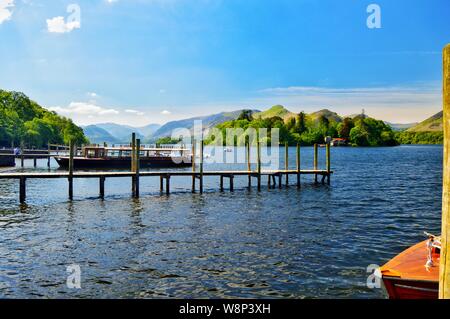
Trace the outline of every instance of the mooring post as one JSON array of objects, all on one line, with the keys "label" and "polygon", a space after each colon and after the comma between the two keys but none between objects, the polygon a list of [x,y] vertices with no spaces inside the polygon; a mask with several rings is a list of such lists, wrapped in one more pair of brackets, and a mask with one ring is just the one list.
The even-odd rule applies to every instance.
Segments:
[{"label": "mooring post", "polygon": [[204,149],[203,132],[202,135],[200,146],[200,166],[199,168],[200,172],[199,177],[200,175],[200,179],[199,186],[201,195],[203,192],[203,169],[204,153]]},{"label": "mooring post", "polygon": [[47,156],[48,154],[47,161],[47,167],[50,168],[51,156],[50,157],[51,151],[50,142],[48,142],[48,152]]},{"label": "mooring post", "polygon": [[220,175],[220,191],[222,192],[224,191],[224,187],[223,183],[224,177],[223,175]]},{"label": "mooring post", "polygon": [[289,166],[288,150],[288,144],[286,141],[285,146],[285,162],[286,178],[286,186],[290,185],[289,184],[289,172],[288,174]]},{"label": "mooring post", "polygon": [[160,192],[162,193],[164,189],[163,182],[164,184],[164,179],[163,175],[160,175]]},{"label": "mooring post", "polygon": [[99,181],[99,190],[100,198],[103,199],[105,194],[105,178],[104,176],[100,176]]},{"label": "mooring post", "polygon": [[[130,153],[131,159],[131,172],[134,173],[135,173],[135,154],[136,138],[136,134],[134,133],[132,133],[131,146],[131,155]],[[135,175],[132,175],[131,179],[132,197],[136,196],[135,195],[135,189],[136,184]]]},{"label": "mooring post", "polygon": [[327,184],[330,185],[331,166],[331,155],[330,146],[330,142],[327,142],[326,147],[326,160],[327,178]]},{"label": "mooring post", "polygon": [[261,148],[259,138],[259,134],[257,134],[257,187],[259,192],[261,189]]},{"label": "mooring post", "polygon": [[450,242],[450,137],[450,127],[449,123],[450,119],[450,44],[447,44],[443,52],[443,112],[444,134],[444,148],[443,183],[442,216],[441,239],[442,247],[440,256],[439,299],[450,299],[450,256],[448,246]]},{"label": "mooring post", "polygon": [[170,175],[166,175],[166,195],[169,195],[170,193]]},{"label": "mooring post", "polygon": [[269,174],[267,175],[268,179],[268,188],[271,189],[271,175]]},{"label": "mooring post", "polygon": [[21,166],[23,169],[24,165],[24,154],[25,148],[23,142],[21,142]]},{"label": "mooring post", "polygon": [[247,165],[247,169],[249,173],[248,178],[248,188],[251,189],[251,180],[252,178],[251,173],[251,169],[250,144],[250,138],[249,138],[246,144],[246,155]]},{"label": "mooring post", "polygon": [[24,177],[20,177],[19,184],[19,194],[20,203],[24,203],[26,200],[26,178]]},{"label": "mooring post", "polygon": [[140,158],[141,140],[137,138],[136,142],[135,161],[135,193],[134,191],[135,198],[139,198],[140,194],[140,180],[139,176],[140,172]]},{"label": "mooring post", "polygon": [[234,175],[231,174],[229,177],[230,181],[230,191],[233,192],[234,192]]},{"label": "mooring post", "polygon": [[[317,171],[318,167],[318,144],[314,144],[314,160],[313,167],[314,165],[314,170]],[[317,174],[315,174],[314,182],[317,183],[318,181]]]},{"label": "mooring post", "polygon": [[69,187],[68,193],[69,191],[69,199],[72,200],[73,198],[73,180],[74,160],[74,144],[72,140],[70,140],[69,143],[69,175],[68,179]]},{"label": "mooring post", "polygon": [[196,189],[196,173],[195,175],[196,167],[195,161],[196,153],[195,146],[196,142],[195,137],[192,137],[192,158],[191,163],[192,161],[192,193],[195,193]]},{"label": "mooring post", "polygon": [[297,186],[299,189],[301,185],[300,180],[300,164],[301,166],[300,157],[300,145],[301,144],[297,143],[296,150],[296,160],[297,178]]}]

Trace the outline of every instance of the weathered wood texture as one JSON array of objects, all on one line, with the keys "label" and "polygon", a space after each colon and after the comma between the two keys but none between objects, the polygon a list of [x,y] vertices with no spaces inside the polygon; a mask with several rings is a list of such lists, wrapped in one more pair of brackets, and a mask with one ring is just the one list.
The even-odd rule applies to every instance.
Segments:
[{"label": "weathered wood texture", "polygon": [[444,48],[443,55],[443,112],[444,134],[444,151],[443,174],[443,187],[442,210],[442,247],[440,261],[439,299],[450,299],[450,256],[448,248],[448,244],[450,240],[450,138],[449,140],[450,132],[450,43]]}]

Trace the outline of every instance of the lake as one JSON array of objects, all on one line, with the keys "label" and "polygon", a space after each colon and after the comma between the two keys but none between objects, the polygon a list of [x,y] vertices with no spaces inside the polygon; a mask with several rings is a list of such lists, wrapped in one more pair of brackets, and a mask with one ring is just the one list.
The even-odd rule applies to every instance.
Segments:
[{"label": "lake", "polygon": [[[74,180],[74,202],[67,201],[67,180],[28,180],[27,185],[27,205],[18,205],[18,182],[2,180],[0,186],[0,298],[70,298],[74,297],[139,298],[385,298],[384,290],[366,288],[367,266],[371,264],[381,265],[412,244],[425,239],[423,231],[440,234],[442,171],[442,146],[401,146],[392,148],[332,148],[332,168],[335,172],[331,179],[331,186],[312,184],[312,176],[303,176],[301,190],[293,185],[288,188],[268,190],[266,177],[261,192],[246,189],[247,177],[235,178],[235,192],[218,192],[219,178],[205,178],[205,194],[190,194],[190,178],[172,178],[170,196],[159,195],[159,178],[141,178],[141,199],[132,199],[130,195],[131,183],[129,179],[107,179],[105,200],[98,199],[98,180]],[[81,270],[81,289],[69,289],[66,285],[66,267],[72,264],[79,265]],[[302,151],[302,167],[312,167],[312,148],[306,146]],[[205,170],[228,169],[234,165],[205,165]],[[290,166],[295,168],[295,148],[290,148]],[[40,170],[46,171],[46,160],[38,160]],[[324,151],[320,150],[321,164],[324,167]],[[293,175],[290,183],[296,183]]]}]

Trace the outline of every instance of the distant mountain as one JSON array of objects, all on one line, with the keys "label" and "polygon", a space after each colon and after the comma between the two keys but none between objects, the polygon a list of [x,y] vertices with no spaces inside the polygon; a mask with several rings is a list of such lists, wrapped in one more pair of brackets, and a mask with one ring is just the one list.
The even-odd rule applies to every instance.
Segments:
[{"label": "distant mountain", "polygon": [[[224,112],[207,116],[189,118],[189,119],[174,121],[169,122],[159,128],[153,135],[153,139],[164,137],[171,136],[173,132],[177,129],[187,129],[191,130],[194,125],[194,121],[201,120],[204,129],[208,129],[227,121],[233,120],[239,117],[243,110],[237,110],[230,112]],[[254,109],[253,114],[261,111],[255,110]]]},{"label": "distant mountain", "polygon": [[85,133],[91,141],[95,141],[96,144],[105,142],[110,143],[128,143],[131,139],[132,132],[136,133],[136,137],[141,139],[143,143],[144,142],[148,141],[156,130],[161,126],[158,124],[151,124],[141,127],[134,127],[126,125],[122,125],[114,123],[102,123],[98,124],[92,125],[85,127]]},{"label": "distant mountain", "polygon": [[91,143],[96,144],[101,144],[105,142],[109,144],[116,144],[121,142],[105,130],[95,125],[91,125],[83,127],[84,134],[87,136]]},{"label": "distant mountain", "polygon": [[262,119],[274,117],[279,117],[285,120],[291,117],[297,116],[296,115],[296,114],[291,112],[281,105],[276,105],[265,111],[259,112],[254,112],[253,115],[254,118],[260,118]]},{"label": "distant mountain", "polygon": [[407,132],[439,132],[443,131],[443,113],[441,110],[440,112],[427,119],[412,127],[407,130]]},{"label": "distant mountain", "polygon": [[417,125],[419,123],[408,123],[404,124],[392,123],[385,121],[384,120],[385,124],[386,124],[390,126],[394,131],[401,131],[406,130]]},{"label": "distant mountain", "polygon": [[133,128],[136,129],[138,133],[146,137],[147,138],[151,137],[161,126],[160,124],[151,124],[141,127]]}]

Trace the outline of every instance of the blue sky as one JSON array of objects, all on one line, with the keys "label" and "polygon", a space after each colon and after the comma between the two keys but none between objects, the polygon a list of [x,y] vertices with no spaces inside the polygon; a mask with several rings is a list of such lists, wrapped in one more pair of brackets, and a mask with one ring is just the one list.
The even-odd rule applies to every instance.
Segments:
[{"label": "blue sky", "polygon": [[[370,0],[91,0],[87,1],[41,0],[0,0],[0,88],[22,91],[41,104],[73,119],[80,124],[106,122],[139,125],[244,108],[265,109],[275,104],[282,104],[296,112],[329,108],[343,115],[358,113],[364,108],[369,115],[393,122],[411,122],[423,120],[441,109],[442,48],[450,41],[450,0]],[[381,29],[369,29],[365,23],[369,15],[365,10],[373,2],[381,7]],[[80,9],[80,19],[72,20],[66,8],[75,3]]]}]

